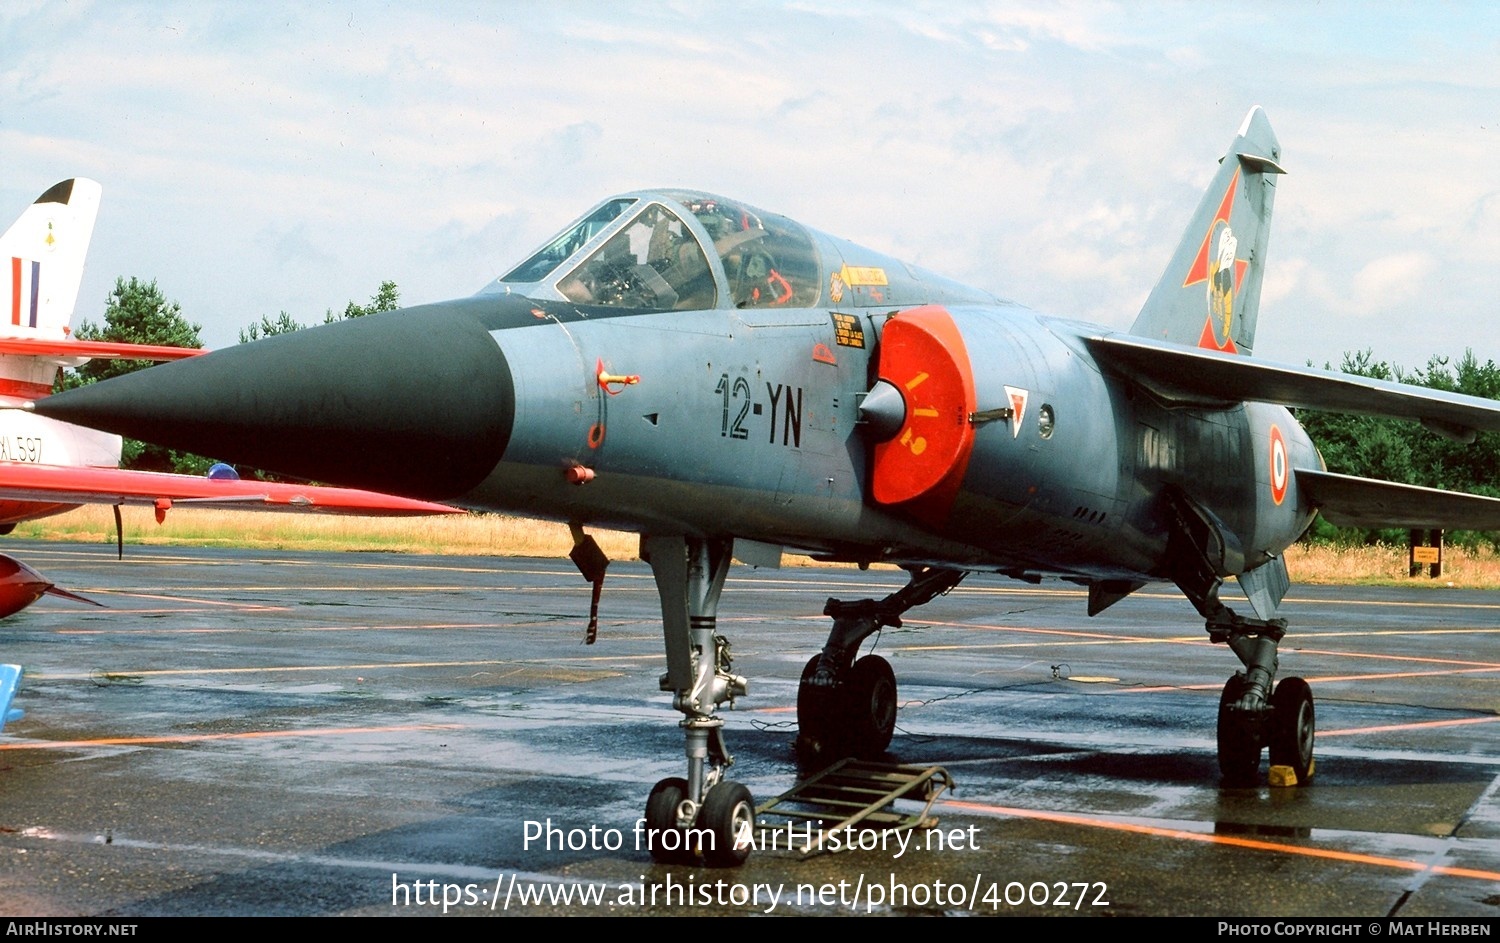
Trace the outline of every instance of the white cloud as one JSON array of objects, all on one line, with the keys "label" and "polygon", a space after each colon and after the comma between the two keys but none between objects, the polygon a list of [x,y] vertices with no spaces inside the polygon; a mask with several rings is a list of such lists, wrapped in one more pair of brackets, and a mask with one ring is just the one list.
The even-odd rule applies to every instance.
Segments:
[{"label": "white cloud", "polygon": [[[1500,192],[1493,158],[1500,120],[1500,56],[1480,5],[1385,7],[1377,18],[1357,4],[1257,11],[1218,5],[918,5],[849,3],[698,5],[536,4],[170,6],[114,3],[5,5],[0,20],[14,41],[0,70],[0,145],[8,159],[0,197],[16,211],[57,178],[84,171],[105,184],[104,204],[82,299],[101,299],[117,274],[155,276],[221,344],[261,314],[285,309],[307,319],[394,278],[413,302],[470,292],[607,192],[661,183],[719,190],[1056,313],[1127,323],[1162,269],[1222,151],[1249,105],[1265,104],[1286,149],[1257,352],[1321,360],[1386,337],[1419,360],[1457,337],[1442,319],[1500,297]],[[1350,304],[1362,309],[1359,341],[1349,337]]]},{"label": "white cloud", "polygon": [[1345,295],[1357,311],[1378,312],[1391,309],[1422,295],[1429,275],[1437,269],[1436,260],[1421,252],[1404,252],[1385,256],[1373,260],[1361,268],[1353,278]]}]

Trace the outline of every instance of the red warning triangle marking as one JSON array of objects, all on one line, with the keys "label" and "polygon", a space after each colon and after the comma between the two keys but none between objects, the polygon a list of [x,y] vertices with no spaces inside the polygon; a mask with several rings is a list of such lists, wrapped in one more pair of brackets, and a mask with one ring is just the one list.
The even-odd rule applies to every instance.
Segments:
[{"label": "red warning triangle marking", "polygon": [[1005,390],[1009,399],[1011,410],[1011,424],[1013,439],[1018,437],[1024,416],[1029,394],[1026,389],[1005,386]]},{"label": "red warning triangle marking", "polygon": [[1206,232],[1199,250],[1183,284],[1183,288],[1206,280],[1208,276],[1208,260],[1214,225],[1219,222],[1229,223],[1239,175],[1236,171]]}]

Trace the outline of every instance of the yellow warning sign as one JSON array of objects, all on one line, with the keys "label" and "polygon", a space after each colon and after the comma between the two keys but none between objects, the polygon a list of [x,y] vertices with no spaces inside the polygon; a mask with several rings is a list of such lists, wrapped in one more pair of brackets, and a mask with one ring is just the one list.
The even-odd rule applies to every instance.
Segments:
[{"label": "yellow warning sign", "polygon": [[855,315],[833,312],[831,315],[835,332],[836,343],[841,346],[863,349],[865,345],[862,327]]},{"label": "yellow warning sign", "polygon": [[842,280],[846,284],[852,286],[887,286],[889,283],[884,269],[879,267],[846,266],[841,269]]}]

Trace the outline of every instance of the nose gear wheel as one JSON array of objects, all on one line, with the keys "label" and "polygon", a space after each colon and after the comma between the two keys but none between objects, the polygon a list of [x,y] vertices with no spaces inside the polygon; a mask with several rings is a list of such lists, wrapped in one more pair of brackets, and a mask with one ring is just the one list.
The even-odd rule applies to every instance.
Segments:
[{"label": "nose gear wheel", "polygon": [[683,845],[685,839],[677,832],[682,827],[679,821],[680,808],[687,794],[687,781],[678,776],[659,781],[648,796],[645,813],[648,846],[653,860],[666,864],[690,863],[694,853]]},{"label": "nose gear wheel", "polygon": [[710,867],[738,867],[748,859],[752,848],[755,822],[755,806],[749,790],[737,782],[726,781],[718,784],[708,792],[697,819],[697,828],[706,831],[711,838],[711,844],[702,850],[705,861]]}]

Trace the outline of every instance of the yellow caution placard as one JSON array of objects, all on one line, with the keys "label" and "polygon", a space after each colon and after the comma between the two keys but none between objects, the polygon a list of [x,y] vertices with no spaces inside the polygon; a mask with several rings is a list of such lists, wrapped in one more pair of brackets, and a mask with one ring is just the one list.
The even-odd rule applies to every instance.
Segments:
[{"label": "yellow caution placard", "polygon": [[879,267],[851,266],[845,265],[841,271],[842,279],[847,284],[853,286],[888,286],[888,281],[885,270]]}]

